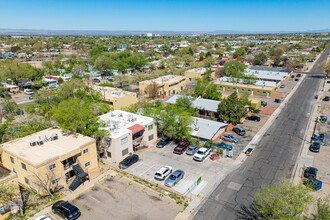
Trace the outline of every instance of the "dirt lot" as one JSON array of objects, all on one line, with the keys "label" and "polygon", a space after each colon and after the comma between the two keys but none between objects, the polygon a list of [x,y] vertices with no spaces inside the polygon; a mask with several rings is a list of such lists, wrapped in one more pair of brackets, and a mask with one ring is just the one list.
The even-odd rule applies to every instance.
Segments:
[{"label": "dirt lot", "polygon": [[78,207],[83,215],[78,219],[124,219],[163,219],[161,220],[173,219],[179,212],[183,210],[183,206],[178,204],[173,200],[167,197],[160,197],[158,193],[135,183],[124,177],[118,175],[114,177],[108,177],[94,186],[88,191],[82,194],[71,202]]}]

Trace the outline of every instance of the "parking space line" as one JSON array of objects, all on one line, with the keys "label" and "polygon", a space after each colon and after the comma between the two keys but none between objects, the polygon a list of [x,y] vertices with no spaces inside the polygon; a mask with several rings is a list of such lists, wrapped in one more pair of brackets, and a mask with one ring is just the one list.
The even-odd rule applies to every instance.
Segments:
[{"label": "parking space line", "polygon": [[142,176],[147,172],[153,168],[153,166],[150,166],[147,170],[140,174]]},{"label": "parking space line", "polygon": [[144,162],[142,162],[135,167],[131,169],[133,171],[137,168],[144,164]]}]

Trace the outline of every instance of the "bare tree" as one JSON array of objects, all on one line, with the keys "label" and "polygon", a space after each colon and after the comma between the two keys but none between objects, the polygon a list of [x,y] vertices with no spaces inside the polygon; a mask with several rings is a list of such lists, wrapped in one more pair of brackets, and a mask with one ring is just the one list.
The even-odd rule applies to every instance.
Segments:
[{"label": "bare tree", "polygon": [[159,87],[157,83],[155,82],[152,83],[145,88],[147,89],[145,89],[147,93],[149,98],[156,98],[158,94],[158,87]]},{"label": "bare tree", "polygon": [[22,216],[24,215],[24,205],[28,198],[28,193],[22,193],[18,184],[16,184],[13,182],[2,182],[0,185],[0,199],[3,203],[7,204],[9,203],[14,204],[18,207],[20,211]]},{"label": "bare tree", "polygon": [[[52,170],[48,170],[50,171],[43,175],[38,175],[38,174],[34,172],[32,173],[31,182],[35,185],[44,190],[48,193],[50,197],[54,197],[53,193],[55,189],[58,185],[59,179],[61,179],[62,178],[58,178]],[[46,166],[49,167],[50,164]]]}]

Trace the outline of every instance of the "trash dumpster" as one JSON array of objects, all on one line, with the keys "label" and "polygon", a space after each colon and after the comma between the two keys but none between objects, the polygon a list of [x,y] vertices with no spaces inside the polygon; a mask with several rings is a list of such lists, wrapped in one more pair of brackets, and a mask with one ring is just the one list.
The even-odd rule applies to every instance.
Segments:
[{"label": "trash dumpster", "polygon": [[282,100],[280,99],[275,99],[276,104],[277,103],[281,103]]},{"label": "trash dumpster", "polygon": [[306,179],[305,178],[304,184],[308,186],[317,191],[318,189],[319,191],[322,187],[322,181],[318,180],[313,177],[310,178]]}]

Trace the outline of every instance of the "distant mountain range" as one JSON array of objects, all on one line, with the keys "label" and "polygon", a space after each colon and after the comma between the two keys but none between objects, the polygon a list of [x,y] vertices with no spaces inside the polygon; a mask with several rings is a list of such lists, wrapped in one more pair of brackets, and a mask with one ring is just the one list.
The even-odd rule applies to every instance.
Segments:
[{"label": "distant mountain range", "polygon": [[75,35],[84,36],[101,35],[105,36],[106,35],[140,35],[144,34],[151,33],[158,35],[170,35],[168,34],[177,35],[184,35],[205,34],[273,34],[280,33],[278,34],[293,33],[330,33],[330,29],[315,30],[297,31],[247,31],[227,30],[205,31],[108,31],[86,30],[81,31],[77,30],[45,30],[23,29],[0,29],[0,35],[51,35],[55,36],[58,35]]}]

